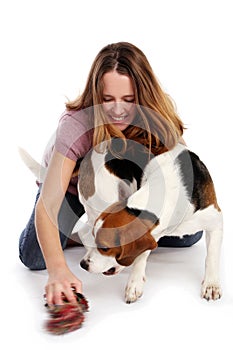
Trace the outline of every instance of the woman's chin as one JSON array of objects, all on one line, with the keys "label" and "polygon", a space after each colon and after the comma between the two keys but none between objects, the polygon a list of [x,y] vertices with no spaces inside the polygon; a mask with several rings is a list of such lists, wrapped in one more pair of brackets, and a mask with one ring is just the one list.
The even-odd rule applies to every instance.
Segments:
[{"label": "woman's chin", "polygon": [[115,127],[117,127],[120,131],[124,131],[128,126],[129,124],[114,123],[113,123]]}]

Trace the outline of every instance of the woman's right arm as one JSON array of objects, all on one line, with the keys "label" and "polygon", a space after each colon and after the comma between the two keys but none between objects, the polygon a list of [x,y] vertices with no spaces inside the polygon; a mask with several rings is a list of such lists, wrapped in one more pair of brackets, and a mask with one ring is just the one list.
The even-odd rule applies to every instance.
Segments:
[{"label": "woman's right arm", "polygon": [[38,240],[44,257],[49,277],[45,290],[46,290],[46,297],[48,304],[62,304],[63,296],[64,296],[71,302],[75,302],[75,298],[71,288],[75,288],[76,292],[82,292],[82,286],[81,282],[70,270],[67,265],[61,245],[57,220],[59,211],[67,189],[76,163],[72,160],[63,156],[61,153],[54,151],[49,164],[47,175],[43,184],[40,196],[36,206],[36,213],[35,222]]}]

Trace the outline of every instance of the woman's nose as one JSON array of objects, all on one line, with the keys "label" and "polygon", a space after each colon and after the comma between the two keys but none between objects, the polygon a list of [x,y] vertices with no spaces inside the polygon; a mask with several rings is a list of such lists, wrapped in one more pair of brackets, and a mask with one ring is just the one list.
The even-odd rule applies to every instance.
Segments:
[{"label": "woman's nose", "polygon": [[115,102],[112,108],[113,113],[117,115],[120,115],[124,113],[124,104],[121,102]]}]

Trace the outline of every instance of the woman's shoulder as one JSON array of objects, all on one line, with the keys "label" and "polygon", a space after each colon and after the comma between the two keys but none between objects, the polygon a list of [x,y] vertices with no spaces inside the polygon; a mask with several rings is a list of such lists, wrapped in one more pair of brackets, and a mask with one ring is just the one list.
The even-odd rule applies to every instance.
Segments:
[{"label": "woman's shoulder", "polygon": [[77,124],[82,124],[86,126],[93,126],[90,124],[93,124],[93,116],[92,118],[88,110],[83,109],[81,110],[70,110],[66,109],[62,114],[60,118],[59,123],[64,123],[62,122],[69,121],[70,123]]},{"label": "woman's shoulder", "polygon": [[84,156],[91,147],[92,143],[93,133],[93,119],[85,110],[73,111],[66,110],[62,115],[60,119],[59,125],[56,132],[55,146],[56,150],[65,156],[71,159],[76,161],[80,158]]},{"label": "woman's shoulder", "polygon": [[74,142],[74,138],[76,139],[80,137],[81,135],[88,134],[93,132],[94,122],[93,123],[94,118],[88,113],[84,110],[73,111],[67,110],[65,111],[64,111],[60,119],[59,124],[57,130],[57,137],[62,139],[67,138],[69,142]]}]

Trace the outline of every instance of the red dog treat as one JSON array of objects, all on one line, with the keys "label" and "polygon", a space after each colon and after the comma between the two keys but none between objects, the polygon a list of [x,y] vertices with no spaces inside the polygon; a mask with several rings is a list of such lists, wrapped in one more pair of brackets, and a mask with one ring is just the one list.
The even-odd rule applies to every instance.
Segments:
[{"label": "red dog treat", "polygon": [[45,329],[49,332],[56,335],[64,334],[70,332],[74,331],[80,328],[85,319],[84,312],[88,311],[89,306],[87,301],[85,297],[80,293],[74,292],[77,300],[77,304],[72,304],[65,301],[65,304],[61,305],[56,305],[48,306],[48,304],[44,304],[47,308],[49,314],[49,318],[45,324]]}]

